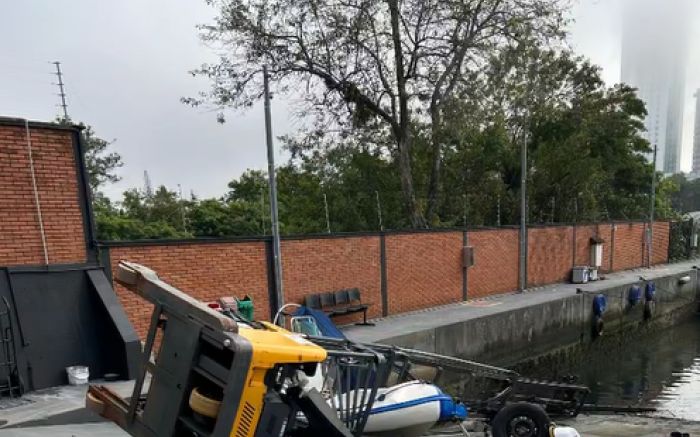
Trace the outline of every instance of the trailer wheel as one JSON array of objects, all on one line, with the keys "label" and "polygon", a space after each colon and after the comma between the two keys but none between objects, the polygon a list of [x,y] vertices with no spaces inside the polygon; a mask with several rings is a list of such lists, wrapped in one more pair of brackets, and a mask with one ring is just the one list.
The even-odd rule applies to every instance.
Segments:
[{"label": "trailer wheel", "polygon": [[536,405],[522,402],[524,403],[515,403],[507,405],[498,412],[491,423],[492,431],[494,437],[548,437],[548,431],[551,421],[542,407]]}]

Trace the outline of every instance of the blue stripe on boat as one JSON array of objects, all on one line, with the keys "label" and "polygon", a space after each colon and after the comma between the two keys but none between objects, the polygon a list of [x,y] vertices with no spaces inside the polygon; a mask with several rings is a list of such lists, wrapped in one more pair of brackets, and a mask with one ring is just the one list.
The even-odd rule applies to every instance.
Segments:
[{"label": "blue stripe on boat", "polygon": [[432,396],[421,398],[380,407],[370,409],[370,415],[394,411],[418,405],[429,403],[434,401],[451,400],[453,399],[449,396],[444,394],[438,394]]}]

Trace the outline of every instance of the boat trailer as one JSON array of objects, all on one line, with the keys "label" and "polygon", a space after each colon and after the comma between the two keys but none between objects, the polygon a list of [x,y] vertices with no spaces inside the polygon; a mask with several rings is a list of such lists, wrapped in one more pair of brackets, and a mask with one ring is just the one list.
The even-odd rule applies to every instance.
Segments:
[{"label": "boat trailer", "polygon": [[384,356],[390,369],[385,380],[381,381],[380,385],[392,385],[416,379],[427,380],[438,385],[451,385],[444,377],[448,374],[485,379],[498,384],[500,389],[491,396],[484,399],[462,399],[469,405],[470,415],[476,414],[490,421],[508,404],[517,403],[528,403],[541,406],[549,416],[557,418],[574,417],[580,413],[590,392],[588,387],[574,384],[530,379],[522,376],[514,371],[469,360],[400,347],[378,344],[358,344],[348,340],[341,340],[322,337],[308,337],[311,341],[329,350],[346,347],[347,344],[354,344],[376,352]]}]

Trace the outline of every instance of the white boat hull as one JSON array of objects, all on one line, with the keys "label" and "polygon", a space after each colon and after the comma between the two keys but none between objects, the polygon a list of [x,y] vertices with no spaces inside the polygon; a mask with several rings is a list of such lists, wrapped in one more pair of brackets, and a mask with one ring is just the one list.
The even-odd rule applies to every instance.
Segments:
[{"label": "white boat hull", "polygon": [[[444,393],[435,385],[417,381],[412,381],[391,387],[378,389],[377,396],[369,414],[364,430],[365,434],[394,436],[399,437],[412,437],[422,435],[438,423],[454,416],[456,405],[452,398]],[[466,411],[462,409],[463,414],[456,415],[463,420],[466,416]]]}]

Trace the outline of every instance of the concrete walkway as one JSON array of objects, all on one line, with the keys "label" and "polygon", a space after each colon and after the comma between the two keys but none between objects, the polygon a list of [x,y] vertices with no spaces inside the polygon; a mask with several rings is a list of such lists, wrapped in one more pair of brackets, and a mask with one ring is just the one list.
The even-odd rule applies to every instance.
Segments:
[{"label": "concrete walkway", "polygon": [[114,424],[107,421],[102,423],[74,424],[55,426],[46,426],[22,428],[4,429],[0,429],[0,437],[127,437],[130,435]]},{"label": "concrete walkway", "polygon": [[531,289],[524,293],[513,292],[482,299],[469,301],[402,314],[374,320],[376,326],[359,326],[355,325],[344,327],[343,330],[350,339],[360,342],[371,343],[389,342],[393,338],[432,330],[443,326],[491,316],[544,303],[557,301],[575,295],[578,289],[592,293],[636,282],[642,277],[649,280],[675,275],[681,275],[692,269],[694,265],[700,265],[700,260],[656,266],[649,269],[643,268],[604,275],[605,279],[585,284],[568,284],[562,283]]},{"label": "concrete walkway", "polygon": [[[48,427],[68,425],[78,423],[91,425],[96,422],[103,422],[102,418],[84,408],[87,385],[79,386],[64,386],[40,390],[26,394],[18,401],[11,399],[0,399],[0,436],[26,434],[12,434],[20,431],[14,427]],[[133,388],[133,381],[124,381],[107,383],[95,380],[93,383],[106,385],[120,396],[125,398],[131,396]],[[84,435],[79,433],[73,433],[67,435]]]}]

